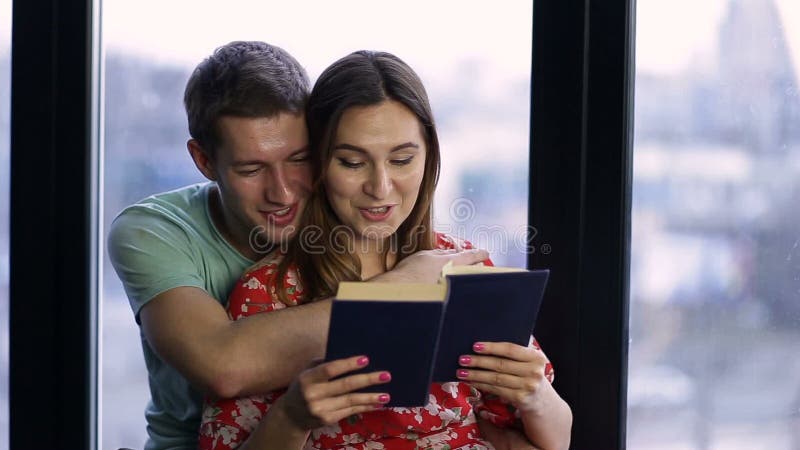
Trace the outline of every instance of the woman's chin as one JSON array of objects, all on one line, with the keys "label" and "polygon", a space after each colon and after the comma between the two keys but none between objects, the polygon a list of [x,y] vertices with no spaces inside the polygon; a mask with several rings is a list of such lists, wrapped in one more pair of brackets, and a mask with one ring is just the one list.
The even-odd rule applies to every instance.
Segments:
[{"label": "woman's chin", "polygon": [[371,226],[367,229],[358,230],[356,237],[359,241],[372,247],[372,244],[389,244],[392,238],[395,234],[398,228],[389,226]]}]

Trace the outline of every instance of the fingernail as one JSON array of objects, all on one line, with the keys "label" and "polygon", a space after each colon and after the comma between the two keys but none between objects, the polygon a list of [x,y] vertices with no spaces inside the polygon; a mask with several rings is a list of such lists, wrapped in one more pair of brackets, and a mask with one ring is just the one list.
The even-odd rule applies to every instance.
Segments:
[{"label": "fingernail", "polygon": [[390,398],[391,397],[387,394],[383,394],[378,397],[378,399],[379,403],[384,404],[389,402]]},{"label": "fingernail", "polygon": [[391,380],[391,374],[388,372],[382,372],[379,376],[379,380],[383,382],[386,382]]},{"label": "fingernail", "polygon": [[463,369],[458,369],[457,372],[457,377],[462,379],[468,377],[469,373],[467,370]]},{"label": "fingernail", "polygon": [[482,343],[478,342],[473,345],[473,350],[477,352],[480,352],[484,350],[485,349],[485,345]]},{"label": "fingernail", "polygon": [[459,359],[459,363],[462,365],[468,365],[470,364],[472,360],[470,356],[468,356],[464,355],[466,356],[461,356]]},{"label": "fingernail", "polygon": [[366,366],[369,362],[369,361],[368,357],[364,356],[361,356],[357,361],[357,365],[362,366]]}]

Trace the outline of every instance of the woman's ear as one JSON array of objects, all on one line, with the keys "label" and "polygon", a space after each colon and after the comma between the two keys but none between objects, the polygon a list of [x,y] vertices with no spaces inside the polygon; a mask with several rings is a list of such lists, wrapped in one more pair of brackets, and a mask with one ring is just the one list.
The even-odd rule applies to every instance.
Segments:
[{"label": "woman's ear", "polygon": [[198,141],[194,139],[187,140],[187,148],[197,168],[205,177],[211,181],[217,181],[217,178],[214,163],[205,150],[203,149]]}]

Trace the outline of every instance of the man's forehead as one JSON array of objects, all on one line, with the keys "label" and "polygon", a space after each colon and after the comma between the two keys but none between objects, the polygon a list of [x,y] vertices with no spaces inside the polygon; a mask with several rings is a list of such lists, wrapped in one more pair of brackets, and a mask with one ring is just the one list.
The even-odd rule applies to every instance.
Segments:
[{"label": "man's forehead", "polygon": [[285,114],[280,116],[264,117],[248,117],[226,116],[220,118],[218,124],[222,147],[228,147],[229,150],[238,151],[250,150],[255,151],[294,151],[307,145],[308,139],[304,117],[300,115],[293,115]]},{"label": "man's forehead", "polygon": [[280,112],[280,113],[267,116],[222,115],[217,120],[217,127],[221,130],[226,130],[231,131],[236,129],[249,128],[255,129],[262,128],[272,130],[294,130],[298,128],[305,129],[305,115],[302,113]]}]

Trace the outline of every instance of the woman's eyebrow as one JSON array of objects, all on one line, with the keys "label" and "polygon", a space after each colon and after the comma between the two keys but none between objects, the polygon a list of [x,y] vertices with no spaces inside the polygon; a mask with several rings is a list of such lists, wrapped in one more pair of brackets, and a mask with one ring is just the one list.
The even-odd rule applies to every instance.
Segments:
[{"label": "woman's eyebrow", "polygon": [[[361,147],[346,143],[340,143],[335,146],[333,150],[339,150],[339,149],[355,151],[361,153],[368,153],[367,150]],[[418,149],[420,145],[410,141],[393,147],[389,152],[394,152],[400,150],[408,148],[413,148]]]}]

